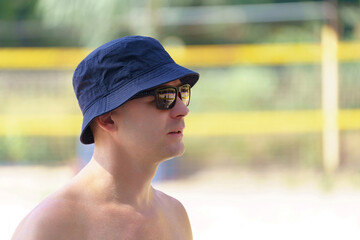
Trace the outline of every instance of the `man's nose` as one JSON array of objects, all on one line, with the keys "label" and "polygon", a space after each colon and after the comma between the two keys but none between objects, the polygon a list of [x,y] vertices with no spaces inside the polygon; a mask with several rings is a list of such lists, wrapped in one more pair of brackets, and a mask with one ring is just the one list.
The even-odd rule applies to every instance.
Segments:
[{"label": "man's nose", "polygon": [[176,102],[174,107],[171,110],[171,116],[174,118],[181,118],[186,116],[187,114],[188,116],[189,111],[188,107],[183,103],[179,96],[177,96]]}]

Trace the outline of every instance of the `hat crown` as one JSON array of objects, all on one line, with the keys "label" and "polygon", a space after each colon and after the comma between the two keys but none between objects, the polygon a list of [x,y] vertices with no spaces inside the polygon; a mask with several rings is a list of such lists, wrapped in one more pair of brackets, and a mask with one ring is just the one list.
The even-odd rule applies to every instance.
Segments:
[{"label": "hat crown", "polygon": [[89,107],[97,100],[127,84],[131,84],[131,82],[155,68],[164,64],[174,62],[173,60],[158,41],[150,37],[136,36],[127,36],[109,42],[99,47],[92,52],[79,64],[74,73],[73,80],[73,87],[83,115]]}]

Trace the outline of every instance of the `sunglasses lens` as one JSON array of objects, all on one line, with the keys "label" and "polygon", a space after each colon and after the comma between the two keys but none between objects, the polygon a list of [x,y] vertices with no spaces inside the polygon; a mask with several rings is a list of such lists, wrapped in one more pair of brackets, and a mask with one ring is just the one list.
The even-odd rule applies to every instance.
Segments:
[{"label": "sunglasses lens", "polygon": [[159,109],[168,109],[172,108],[175,102],[176,98],[176,89],[174,88],[165,88],[157,90],[157,105]]},{"label": "sunglasses lens", "polygon": [[162,109],[170,109],[175,106],[177,95],[178,93],[182,102],[187,106],[189,105],[190,99],[190,90],[191,88],[189,84],[186,84],[179,87],[178,86],[178,91],[176,87],[169,87],[158,89],[155,91],[157,108]]},{"label": "sunglasses lens", "polygon": [[179,88],[179,90],[182,102],[187,106],[189,105],[190,99],[190,86],[191,85],[187,84],[182,86]]}]

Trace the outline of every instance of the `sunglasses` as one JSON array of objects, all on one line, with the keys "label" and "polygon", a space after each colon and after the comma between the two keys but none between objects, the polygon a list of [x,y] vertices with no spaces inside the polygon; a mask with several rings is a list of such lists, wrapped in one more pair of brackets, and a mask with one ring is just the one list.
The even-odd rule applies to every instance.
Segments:
[{"label": "sunglasses", "polygon": [[171,109],[175,106],[177,97],[178,96],[185,105],[188,106],[190,101],[190,91],[191,87],[188,83],[178,87],[169,86],[161,87],[155,89],[147,90],[140,92],[134,95],[131,99],[133,99],[148,96],[155,96],[156,105],[158,109],[165,110]]}]

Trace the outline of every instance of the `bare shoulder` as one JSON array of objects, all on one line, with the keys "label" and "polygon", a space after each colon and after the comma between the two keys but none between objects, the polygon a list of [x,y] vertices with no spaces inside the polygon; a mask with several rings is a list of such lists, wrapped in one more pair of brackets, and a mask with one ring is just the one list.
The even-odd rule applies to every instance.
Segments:
[{"label": "bare shoulder", "polygon": [[77,203],[60,195],[56,196],[51,196],[44,200],[27,215],[18,226],[11,240],[24,240],[22,239],[33,240],[52,239],[56,240],[69,239],[69,233],[74,234],[80,234],[77,226],[79,222],[79,215],[77,214],[78,208]]},{"label": "bare shoulder", "polygon": [[155,190],[155,193],[159,200],[160,200],[164,207],[169,208],[175,211],[180,214],[186,214],[186,211],[183,205],[180,201],[173,197],[159,190]]},{"label": "bare shoulder", "polygon": [[175,198],[166,194],[161,191],[155,189],[155,193],[162,205],[165,211],[169,214],[169,218],[173,220],[177,225],[178,223],[177,227],[180,228],[181,232],[188,236],[186,239],[192,239],[192,232],[190,223],[189,218],[187,212],[185,208],[181,202]]}]

